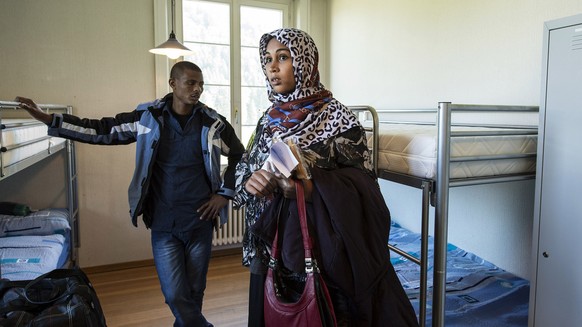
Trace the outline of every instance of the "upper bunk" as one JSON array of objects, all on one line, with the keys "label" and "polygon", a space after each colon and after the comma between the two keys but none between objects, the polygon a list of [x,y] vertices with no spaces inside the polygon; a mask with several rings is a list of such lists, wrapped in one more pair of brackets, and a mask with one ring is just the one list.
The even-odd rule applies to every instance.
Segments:
[{"label": "upper bunk", "polygon": [[447,180],[447,187],[490,183],[533,178],[535,174],[537,143],[537,124],[539,107],[535,106],[489,105],[455,104],[442,101],[437,108],[419,109],[389,109],[377,110],[370,106],[350,106],[351,110],[359,113],[359,119],[369,132],[369,146],[373,154],[373,160],[379,177],[419,188],[422,181]]},{"label": "upper bunk", "polygon": [[[43,123],[31,118],[25,110],[19,108],[17,102],[0,101],[0,181],[11,176],[24,169],[66,148],[67,143],[65,139],[49,136],[47,134],[48,127]],[[71,113],[73,107],[64,105],[41,104],[40,107],[50,113]]]}]

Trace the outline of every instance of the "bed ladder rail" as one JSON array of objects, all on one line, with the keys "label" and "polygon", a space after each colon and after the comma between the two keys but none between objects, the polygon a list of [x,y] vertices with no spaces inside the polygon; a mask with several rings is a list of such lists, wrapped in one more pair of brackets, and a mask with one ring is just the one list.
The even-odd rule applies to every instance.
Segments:
[{"label": "bed ladder rail", "polygon": [[[364,105],[351,105],[346,107],[352,111],[357,114],[358,119],[362,124],[365,130],[372,134],[372,161],[374,169],[374,172],[377,176],[378,172],[378,136],[379,120],[377,112],[372,106]],[[370,121],[370,118],[372,122],[372,126],[368,126],[364,123]],[[368,114],[372,116],[368,118]]]}]

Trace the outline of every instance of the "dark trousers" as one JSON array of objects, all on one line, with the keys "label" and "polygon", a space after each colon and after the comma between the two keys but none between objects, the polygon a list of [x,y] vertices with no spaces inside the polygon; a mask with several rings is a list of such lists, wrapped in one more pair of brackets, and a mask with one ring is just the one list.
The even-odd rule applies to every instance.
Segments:
[{"label": "dark trousers", "polygon": [[266,277],[266,274],[261,274],[251,273],[250,276],[249,299],[248,320],[248,327],[265,327],[264,314],[264,285]]}]

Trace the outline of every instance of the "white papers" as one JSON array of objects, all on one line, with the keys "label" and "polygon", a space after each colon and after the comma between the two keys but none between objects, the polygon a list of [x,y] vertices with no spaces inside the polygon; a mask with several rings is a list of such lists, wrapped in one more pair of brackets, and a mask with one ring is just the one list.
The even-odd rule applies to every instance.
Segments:
[{"label": "white papers", "polygon": [[280,141],[273,144],[270,150],[270,155],[261,168],[273,173],[279,172],[288,179],[290,177],[294,169],[298,166],[299,162],[295,157],[295,156],[290,148],[285,142]]}]

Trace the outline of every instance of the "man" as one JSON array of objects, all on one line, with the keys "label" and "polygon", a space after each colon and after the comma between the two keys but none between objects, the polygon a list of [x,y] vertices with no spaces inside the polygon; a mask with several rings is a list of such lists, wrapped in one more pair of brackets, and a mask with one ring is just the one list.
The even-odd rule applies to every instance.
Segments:
[{"label": "man", "polygon": [[[212,326],[201,313],[211,248],[213,224],[223,225],[226,221],[228,200],[235,195],[234,169],[245,149],[225,118],[199,101],[204,85],[203,74],[198,66],[190,62],[183,61],[175,64],[171,70],[169,84],[173,92],[161,99],[139,105],[134,111],[117,114],[114,118],[84,119],[71,115],[46,114],[30,99],[17,96],[16,100],[32,117],[49,125],[48,134],[85,143],[113,145],[136,143],[136,166],[128,193],[132,223],[137,227],[137,217],[141,215],[147,228],[151,229],[151,239],[154,260],[165,299],[175,317],[174,326]],[[222,179],[220,168],[220,155],[228,156],[228,164]]]}]

